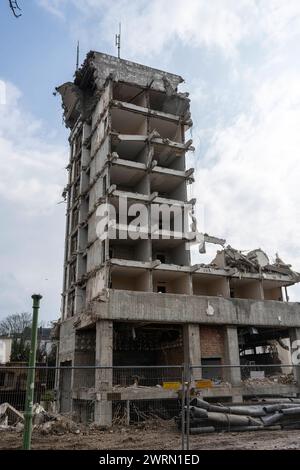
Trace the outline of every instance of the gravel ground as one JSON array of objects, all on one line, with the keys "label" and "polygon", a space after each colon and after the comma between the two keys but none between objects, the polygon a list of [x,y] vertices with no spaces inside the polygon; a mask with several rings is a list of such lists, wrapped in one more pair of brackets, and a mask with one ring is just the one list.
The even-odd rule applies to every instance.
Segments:
[{"label": "gravel ground", "polygon": [[[113,449],[147,449],[160,450],[181,448],[181,436],[173,422],[162,421],[148,424],[143,424],[127,427],[115,427],[109,430],[89,429],[83,429],[77,434],[70,433],[58,434],[43,434],[39,431],[33,430],[32,449],[68,449],[72,450]],[[277,431],[261,431],[242,433],[218,433],[194,436],[190,436],[190,449],[201,450],[221,450],[225,449],[236,450],[263,450],[300,449],[300,430],[286,431],[279,430]],[[21,449],[22,433],[14,431],[1,430],[0,435],[0,449]]]}]

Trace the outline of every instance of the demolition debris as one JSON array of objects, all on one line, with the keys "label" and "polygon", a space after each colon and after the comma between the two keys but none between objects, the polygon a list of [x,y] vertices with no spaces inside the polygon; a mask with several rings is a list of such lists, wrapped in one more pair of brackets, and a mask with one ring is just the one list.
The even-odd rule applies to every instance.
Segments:
[{"label": "demolition debris", "polygon": [[220,431],[225,432],[236,432],[257,431],[272,427],[273,430],[278,429],[300,429],[300,399],[291,399],[287,402],[283,401],[271,404],[264,402],[257,403],[253,405],[234,405],[212,404],[198,397],[191,399],[189,406],[185,406],[184,416],[180,415],[175,420],[179,430],[183,425],[186,432],[188,428],[190,434],[200,434]]}]

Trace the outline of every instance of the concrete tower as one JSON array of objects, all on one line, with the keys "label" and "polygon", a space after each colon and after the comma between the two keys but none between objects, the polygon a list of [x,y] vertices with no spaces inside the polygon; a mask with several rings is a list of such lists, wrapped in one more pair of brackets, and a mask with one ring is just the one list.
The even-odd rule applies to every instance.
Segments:
[{"label": "concrete tower", "polygon": [[[185,134],[192,124],[188,95],[177,90],[183,79],[179,76],[96,52],[90,52],[81,68],[76,72],[75,80],[56,88],[62,98],[66,126],[70,128],[70,145],[69,180],[64,192],[67,202],[64,278],[58,362],[62,365],[140,366],[147,365],[173,365],[185,363],[197,365],[216,364],[215,373],[230,382],[231,390],[215,392],[215,396],[241,396],[240,381],[240,369],[222,371],[217,368],[224,364],[237,364],[241,359],[240,350],[248,351],[271,340],[290,337],[290,327],[300,327],[299,305],[283,302],[282,288],[297,282],[300,277],[279,259],[272,266],[262,250],[256,250],[245,256],[230,247],[219,251],[213,263],[191,265],[189,243],[196,240],[197,234],[195,218],[191,230],[187,221],[195,200],[188,201],[187,185],[193,181],[193,169],[186,168],[186,152],[192,149],[192,141],[185,141]],[[79,412],[79,403],[91,401],[96,403],[92,412],[94,420],[105,425],[111,423],[112,409],[110,395],[115,384],[122,381],[108,369],[66,370],[59,375],[60,410]],[[220,243],[224,241],[206,235],[197,239],[202,252],[205,242]],[[256,326],[255,346],[248,328],[252,326]],[[123,376],[121,380],[127,384],[133,378]],[[144,377],[145,383],[152,385],[150,377]],[[298,328],[293,328],[293,337],[298,334]],[[200,368],[194,378],[202,377]]]}]

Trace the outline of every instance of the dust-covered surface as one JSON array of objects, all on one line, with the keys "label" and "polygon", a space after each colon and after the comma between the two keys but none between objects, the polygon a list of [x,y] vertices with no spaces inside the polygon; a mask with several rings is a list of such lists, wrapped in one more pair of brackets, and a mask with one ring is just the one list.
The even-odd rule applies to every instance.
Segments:
[{"label": "dust-covered surface", "polygon": [[[51,432],[43,433],[39,430],[33,430],[32,449],[53,449],[86,450],[139,449],[151,449],[155,450],[176,449],[181,449],[181,435],[173,421],[166,421],[159,420],[149,423],[142,423],[127,427],[120,426],[107,430],[83,427],[69,432],[59,428]],[[207,449],[214,450],[228,449],[232,450],[239,449],[259,450],[264,449],[272,450],[289,449],[300,449],[300,430],[289,430],[267,431],[260,431],[241,433],[218,433],[190,436],[190,449],[201,450]],[[0,449],[20,449],[22,444],[22,432],[9,429],[0,431]]]}]

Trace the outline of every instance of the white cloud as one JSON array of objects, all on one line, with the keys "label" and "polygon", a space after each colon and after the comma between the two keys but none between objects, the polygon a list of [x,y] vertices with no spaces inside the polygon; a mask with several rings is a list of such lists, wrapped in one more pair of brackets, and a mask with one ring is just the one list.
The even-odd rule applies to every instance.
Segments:
[{"label": "white cloud", "polygon": [[37,0],[39,5],[45,9],[47,11],[57,17],[61,19],[64,19],[64,15],[62,9],[63,4],[67,3],[64,1],[66,0]]},{"label": "white cloud", "polygon": [[238,45],[250,32],[243,22],[250,15],[253,20],[256,15],[256,5],[254,0],[241,0],[237,2],[233,0],[215,0],[211,3],[204,0],[190,0],[183,2],[179,0],[153,0],[149,2],[145,0],[121,0],[112,2],[107,0],[38,0],[42,7],[61,15],[67,14],[65,7],[69,6],[68,15],[72,16],[71,25],[72,30],[75,35],[91,42],[112,40],[119,21],[122,22],[124,44],[130,55],[146,55],[157,54],[163,51],[167,52],[171,43],[178,39],[185,44],[221,49],[224,55],[229,57],[235,54]]},{"label": "white cloud", "polygon": [[0,197],[14,203],[21,209],[34,213],[47,210],[55,205],[60,199],[61,188],[64,182],[65,176],[63,169],[66,161],[66,149],[58,145],[47,143],[46,134],[41,122],[36,119],[21,106],[21,92],[13,85],[6,82],[6,102],[0,106]]},{"label": "white cloud", "polygon": [[40,317],[44,320],[58,318],[59,310],[63,257],[63,231],[65,206],[56,204],[61,200],[61,191],[65,182],[65,166],[67,162],[67,147],[49,141],[44,123],[38,120],[22,107],[22,94],[13,84],[6,82],[6,97],[5,104],[0,104],[0,199],[1,235],[0,251],[1,265],[0,288],[0,318],[13,313],[31,309],[31,294],[38,290],[44,295]]},{"label": "white cloud", "polygon": [[243,42],[250,43],[258,41],[257,47],[265,48],[271,46],[281,47],[293,37],[298,34],[300,23],[300,4],[298,0],[290,0],[286,2],[282,0],[214,0],[209,2],[205,0],[153,0],[149,2],[145,0],[119,0],[115,1],[105,0],[37,0],[41,6],[57,16],[63,17],[68,20],[71,33],[76,39],[80,38],[84,45],[90,44],[112,44],[119,20],[122,22],[124,50],[128,56],[145,57],[162,53],[169,55],[170,49],[174,50],[176,40],[191,47],[203,47],[209,50],[219,50],[223,56],[231,59],[237,56],[239,48]]},{"label": "white cloud", "polygon": [[233,124],[216,130],[211,138],[209,147],[198,164],[196,175],[196,187],[194,192],[205,206],[205,230],[213,234],[227,237],[227,242],[240,249],[251,249],[260,247],[273,256],[277,250],[282,258],[293,264],[295,269],[300,270],[300,195],[298,186],[300,179],[299,150],[300,142],[299,126],[300,118],[300,93],[297,76],[287,73],[276,80],[271,79],[255,88],[253,93],[254,97],[252,107],[237,116]]},{"label": "white cloud", "polygon": [[[17,312],[21,312],[26,310],[26,308],[22,302],[22,298],[25,293],[23,287],[19,282],[17,278],[11,273],[3,273],[3,271],[0,275],[0,318]],[[18,295],[15,293],[18,292]]]},{"label": "white cloud", "polygon": [[298,0],[289,0],[288,2],[281,0],[259,0],[260,13],[261,11],[260,17],[261,27],[270,41],[274,42],[282,47],[295,36],[299,34],[300,18],[300,4]]}]

